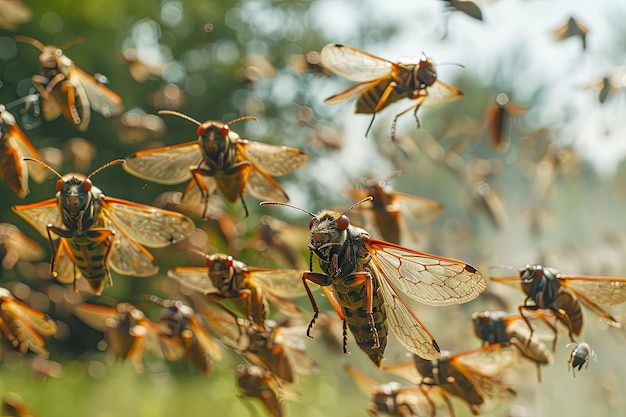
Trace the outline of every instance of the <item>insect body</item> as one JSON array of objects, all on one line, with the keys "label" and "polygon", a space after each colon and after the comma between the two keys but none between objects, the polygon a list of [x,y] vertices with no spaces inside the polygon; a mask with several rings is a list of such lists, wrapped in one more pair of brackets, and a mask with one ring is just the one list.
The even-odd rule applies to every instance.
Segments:
[{"label": "insect body", "polygon": [[357,97],[356,113],[372,114],[373,118],[366,133],[367,137],[374,118],[377,113],[389,105],[404,98],[415,99],[415,103],[395,116],[392,125],[392,140],[395,135],[395,125],[399,116],[413,109],[418,126],[417,111],[422,106],[428,106],[445,102],[459,98],[463,95],[459,90],[438,80],[433,60],[423,58],[416,62],[405,62],[393,63],[348,45],[328,44],[322,48],[320,53],[322,63],[326,69],[357,84],[341,92],[326,99],[324,103],[331,104],[341,103]]},{"label": "insect body", "polygon": [[[324,210],[316,214],[300,209],[311,215],[309,248],[311,252],[311,270],[313,252],[317,255],[323,273],[306,272],[302,279],[315,313],[309,325],[310,330],[320,311],[306,281],[320,285],[344,322],[344,352],[347,352],[346,326],[350,328],[360,348],[380,367],[383,359],[389,327],[408,350],[424,358],[434,359],[440,356],[439,347],[430,333],[396,291],[396,286],[413,299],[431,305],[446,305],[462,303],[473,299],[487,287],[483,275],[473,267],[463,262],[412,250],[384,241],[372,239],[366,231],[351,225],[345,213]],[[277,204],[269,201],[261,204]]]},{"label": "insect body", "polygon": [[574,377],[575,375],[576,367],[580,371],[583,366],[588,367],[589,363],[590,357],[595,358],[595,353],[593,349],[585,342],[579,343],[571,343],[566,346],[572,348],[568,362],[568,370],[571,365]]},{"label": "insect body", "polygon": [[123,111],[122,99],[94,78],[77,67],[72,60],[63,54],[63,49],[76,41],[71,42],[60,48],[52,45],[47,46],[35,39],[24,36],[15,36],[16,41],[31,44],[42,52],[39,59],[41,67],[41,74],[32,76],[32,82],[42,99],[44,119],[48,121],[53,120],[63,114],[78,130],[83,131],[87,129],[89,124],[92,110],[100,113],[106,117],[117,115]]},{"label": "insect body", "polygon": [[206,216],[209,196],[216,188],[223,197],[231,203],[241,199],[247,216],[248,212],[242,194],[247,192],[260,199],[270,199],[287,202],[289,197],[273,177],[288,174],[301,166],[308,160],[309,156],[298,149],[261,143],[242,139],[229,128],[229,124],[252,117],[236,119],[227,124],[217,121],[209,121],[202,123],[176,112],[162,111],[158,114],[174,114],[196,123],[198,127],[198,140],[177,145],[137,152],[127,158],[126,170],[138,177],[163,184],[176,184],[190,179],[182,201],[183,204],[204,204],[204,215]]},{"label": "insect body", "polygon": [[39,153],[16,123],[15,119],[12,114],[7,111],[4,105],[0,105],[0,175],[14,192],[21,198],[24,198],[29,192],[28,182],[29,174],[38,182],[43,182],[47,174],[45,170],[39,166],[31,166],[30,171],[23,157],[30,157],[41,159]]},{"label": "insect body", "polygon": [[[97,169],[86,177],[77,174],[61,175],[41,162],[34,160],[58,176],[56,197],[37,203],[14,206],[13,210],[34,227],[44,236],[48,237],[53,253],[51,264],[51,274],[61,282],[76,284],[76,279],[85,277],[94,293],[101,294],[106,279],[112,285],[109,267],[121,274],[143,277],[155,274],[159,270],[156,260],[142,245],[153,247],[163,247],[176,243],[191,234],[195,228],[192,220],[181,214],[106,196],[92,184],[90,177],[108,166],[124,163],[124,160],[115,160]],[[57,246],[53,242],[57,237],[61,238]]]}]

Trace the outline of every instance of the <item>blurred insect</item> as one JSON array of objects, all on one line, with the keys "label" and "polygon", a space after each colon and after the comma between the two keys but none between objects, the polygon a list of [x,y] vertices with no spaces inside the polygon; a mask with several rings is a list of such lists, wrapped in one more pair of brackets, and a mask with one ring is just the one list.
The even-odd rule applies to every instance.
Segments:
[{"label": "blurred insect", "polygon": [[74,307],[74,314],[80,319],[91,327],[104,333],[105,339],[114,358],[131,362],[136,371],[140,373],[144,371],[143,358],[146,352],[150,352],[157,356],[162,357],[159,339],[159,330],[153,322],[149,320],[141,310],[128,303],[120,303],[113,307],[83,303]]},{"label": "blurred insect", "polygon": [[580,371],[584,365],[586,369],[589,364],[590,357],[595,358],[595,353],[593,349],[588,344],[584,342],[578,343],[569,343],[567,346],[568,348],[572,348],[568,362],[568,371],[571,367],[575,378],[575,374],[576,368]]},{"label": "blurred insect", "polygon": [[16,123],[15,119],[12,114],[7,111],[5,105],[0,105],[0,175],[14,192],[22,199],[29,193],[28,181],[29,175],[38,182],[43,182],[47,175],[46,170],[39,166],[34,166],[28,167],[23,157],[30,157],[42,159],[37,150],[28,139]]},{"label": "blurred insect", "polygon": [[482,21],[483,19],[481,10],[477,4],[471,1],[467,0],[442,0],[445,4],[446,9],[453,11],[458,11],[464,14],[477,20]]},{"label": "blurred insect", "polygon": [[327,76],[332,74],[322,65],[320,53],[316,51],[311,51],[305,54],[294,54],[289,56],[288,59],[287,64],[291,69],[300,74],[311,73],[325,75]]},{"label": "blurred insect", "polygon": [[31,10],[20,0],[0,0],[0,27],[4,29],[15,30],[20,24],[28,22],[32,16]]},{"label": "blurred insect", "polygon": [[498,93],[495,99],[495,103],[489,106],[486,110],[485,116],[489,134],[494,149],[499,152],[503,152],[509,147],[509,139],[505,137],[505,131],[510,117],[522,115],[528,111],[528,108],[519,104],[510,101],[508,95],[504,93]]},{"label": "blurred insect", "polygon": [[602,104],[607,100],[609,96],[617,93],[617,92],[626,88],[626,66],[621,66],[613,69],[610,73],[599,79],[590,83],[586,87],[598,92],[598,101]]},{"label": "blurred insect", "polygon": [[[442,212],[443,206],[435,201],[420,197],[394,191],[386,180],[363,179],[351,192],[351,196],[358,201],[371,195],[372,200],[355,207],[356,212],[363,210],[370,214],[382,238],[386,241],[401,244],[401,230],[404,237],[412,231],[407,219],[411,219],[419,223],[426,223],[431,221]],[[412,234],[413,240],[417,240],[415,234]]]},{"label": "blurred insect", "polygon": [[125,112],[116,122],[115,127],[121,141],[125,143],[135,143],[143,141],[149,138],[161,137],[165,132],[165,125],[162,119],[155,115],[151,114],[146,114],[142,111],[136,109]]},{"label": "blurred insect", "polygon": [[238,134],[230,130],[229,125],[242,120],[257,120],[253,117],[242,117],[231,121],[226,124],[218,121],[207,121],[202,123],[178,112],[160,110],[159,114],[173,114],[190,121],[198,125],[198,140],[177,145],[141,151],[129,156],[124,167],[128,172],[141,178],[163,184],[175,184],[191,179],[186,187],[182,203],[187,204],[204,204],[204,213],[208,210],[208,198],[216,188],[225,199],[232,203],[241,199],[247,218],[248,210],[242,194],[247,192],[260,199],[272,199],[287,202],[289,197],[273,177],[288,174],[301,166],[309,159],[308,155],[297,149],[241,139]]},{"label": "blurred insect", "polygon": [[202,253],[205,259],[206,267],[181,266],[168,271],[168,276],[185,286],[201,292],[228,312],[230,310],[222,304],[222,300],[232,300],[238,309],[255,323],[262,327],[268,312],[268,302],[282,312],[291,315],[299,313],[299,307],[284,298],[300,297],[306,294],[302,286],[297,284],[304,271],[300,270],[278,269],[255,267],[251,267],[225,254],[217,254],[209,255]]},{"label": "blurred insect", "polygon": [[422,57],[419,61],[409,60],[405,62],[393,63],[353,47],[345,45],[329,44],[322,48],[320,53],[323,66],[333,73],[358,83],[350,88],[328,98],[324,102],[328,104],[337,104],[358,97],[355,113],[373,114],[372,118],[365,135],[367,136],[377,113],[389,105],[404,98],[415,100],[415,104],[397,114],[394,118],[391,129],[391,139],[395,139],[395,128],[398,117],[412,110],[418,126],[420,125],[417,112],[421,106],[430,106],[460,98],[463,94],[457,89],[438,80],[433,60]]},{"label": "blurred insect", "polygon": [[[372,200],[369,196],[341,213],[328,210],[323,210],[316,214],[304,209],[278,202],[263,202],[262,205],[275,204],[287,206],[310,214],[310,272],[303,273],[302,280],[315,313],[306,332],[308,336],[320,310],[306,281],[310,281],[320,286],[343,321],[344,341],[344,352],[347,353],[347,327],[349,327],[359,346],[377,366],[381,366],[387,341],[388,325],[403,345],[410,351],[425,358],[434,359],[440,356],[439,348],[433,337],[397,292],[395,287],[399,288],[411,298],[429,305],[446,305],[463,303],[474,298],[486,289],[486,284],[482,274],[473,267],[463,262],[412,250],[384,241],[372,239],[366,231],[351,225],[346,213],[359,204]],[[312,272],[313,253],[317,255],[323,273]]]},{"label": "blurred insect", "polygon": [[251,246],[267,259],[272,259],[279,260],[284,263],[295,269],[302,269],[306,268],[304,255],[298,251],[298,247],[301,242],[308,237],[308,229],[301,227],[291,225],[270,216],[264,215],[259,220],[260,224],[257,228],[256,235],[249,241],[247,246]]},{"label": "blurred insect", "polygon": [[[3,269],[11,270],[19,260],[30,262],[39,260],[44,257],[44,252],[42,248],[39,244],[22,233],[18,228],[11,224],[7,223],[0,223],[0,263]],[[0,277],[3,271],[0,268]]]},{"label": "blurred insect", "polygon": [[[533,329],[528,318],[523,312],[527,310],[534,311],[541,317],[541,309],[548,309],[555,315],[556,319],[566,326],[571,341],[575,342],[574,335],[580,335],[583,323],[581,304],[588,308],[607,323],[615,327],[622,327],[620,323],[608,312],[601,307],[601,305],[611,306],[626,301],[626,278],[574,275],[562,275],[557,270],[539,265],[529,265],[519,269],[519,276],[498,276],[490,279],[518,288],[521,283],[521,289],[526,295],[525,302],[517,308],[533,333]],[[557,330],[544,316],[544,322],[550,326],[555,335],[554,339],[553,350],[556,348]]]},{"label": "blurred insect", "polygon": [[568,38],[573,37],[580,37],[582,44],[583,51],[586,49],[586,37],[588,32],[588,28],[579,22],[573,17],[569,17],[568,21],[564,25],[560,26],[552,31],[552,36],[555,41],[562,41]]},{"label": "blurred insect", "polygon": [[53,45],[45,45],[39,41],[29,37],[17,35],[15,41],[29,44],[40,50],[39,60],[41,67],[41,74],[32,76],[31,80],[41,97],[44,117],[46,121],[54,120],[62,114],[80,131],[86,130],[89,124],[92,110],[97,112],[108,118],[119,114],[124,110],[121,98],[91,76],[76,66],[72,60],[63,54],[63,50],[75,43],[80,42],[80,38],[71,41],[59,48]]},{"label": "blurred insect", "polygon": [[286,385],[281,383],[271,372],[258,366],[253,365],[246,368],[243,364],[236,365],[236,377],[238,386],[242,389],[244,395],[249,397],[258,398],[273,417],[280,417],[284,416],[283,398],[287,397],[296,397],[296,394],[289,391]]},{"label": "blurred insect", "polygon": [[194,365],[206,374],[212,373],[212,361],[220,361],[222,357],[222,348],[209,333],[203,324],[201,316],[197,315],[191,307],[178,300],[162,300],[152,295],[151,300],[159,304],[162,308],[161,316],[156,323],[161,337],[165,358],[170,361],[177,361],[185,357],[191,360]]},{"label": "blurred insect", "polygon": [[[26,158],[43,166],[59,178],[56,184],[57,197],[36,203],[14,206],[13,210],[49,240],[52,250],[51,275],[63,283],[75,283],[81,277],[86,279],[94,293],[98,294],[102,292],[105,280],[112,285],[109,267],[121,274],[141,277],[153,275],[159,270],[155,258],[142,246],[163,247],[171,245],[189,236],[195,228],[193,221],[181,214],[106,196],[91,181],[91,177],[109,166],[123,164],[125,160],[114,160],[100,167],[86,177],[79,174],[60,175],[57,171],[40,161]],[[59,244],[55,245],[53,239],[60,238]]]},{"label": "blurred insect", "polygon": [[506,345],[509,344],[516,347],[522,356],[536,363],[539,382],[541,380],[540,365],[547,365],[553,362],[552,356],[548,348],[542,340],[537,334],[532,333],[524,320],[521,316],[508,316],[502,311],[485,311],[481,312],[475,312],[472,317],[473,326],[475,335],[481,339],[485,346],[496,344]]},{"label": "blurred insect", "polygon": [[445,394],[441,388],[436,386],[428,387],[405,387],[396,382],[390,382],[385,384],[381,384],[364,374],[354,367],[348,365],[345,368],[347,372],[353,379],[361,391],[370,397],[372,404],[367,408],[369,415],[381,416],[421,417],[444,416],[450,415],[449,414],[443,399]]},{"label": "blurred insect", "polygon": [[28,350],[47,358],[49,354],[45,347],[44,336],[52,336],[56,334],[57,327],[54,321],[47,315],[27,305],[16,299],[10,291],[0,286],[0,329],[6,339],[14,349],[24,355]]},{"label": "blurred insect", "polygon": [[0,413],[2,417],[39,417],[39,414],[34,412],[26,405],[21,397],[15,393],[11,392],[7,392],[2,396],[1,413]]},{"label": "blurred insect", "polygon": [[165,65],[161,54],[156,55],[148,53],[142,53],[134,48],[125,48],[122,53],[124,61],[126,61],[129,67],[129,71],[133,79],[139,83],[143,83],[149,80],[161,79]]},{"label": "blurred insect", "polygon": [[443,390],[442,394],[447,405],[451,416],[455,415],[450,399],[446,396],[446,392],[461,399],[468,404],[473,414],[477,415],[489,409],[502,401],[511,399],[515,396],[515,392],[501,381],[500,377],[503,373],[514,365],[517,360],[516,350],[511,347],[504,347],[498,344],[494,344],[486,347],[457,354],[451,356],[449,352],[442,352],[441,359],[431,360],[426,360],[417,356],[413,356],[414,361],[386,366],[385,370],[394,374],[402,376],[412,382],[424,387],[438,386]]}]

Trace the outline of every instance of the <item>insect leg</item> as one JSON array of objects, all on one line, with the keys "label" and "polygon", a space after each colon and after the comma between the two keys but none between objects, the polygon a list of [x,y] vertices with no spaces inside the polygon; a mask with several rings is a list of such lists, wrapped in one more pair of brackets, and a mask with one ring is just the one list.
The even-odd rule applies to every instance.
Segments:
[{"label": "insect leg", "polygon": [[417,116],[417,112],[423,102],[423,98],[418,100],[417,104],[415,104],[397,114],[394,118],[392,122],[391,129],[391,142],[395,141],[396,124],[399,117],[412,110],[414,110],[414,114],[416,121],[418,130],[422,127]]},{"label": "insect leg", "polygon": [[[301,278],[310,301],[314,311],[314,315],[311,321],[308,326],[307,331],[307,336],[310,337],[310,332],[316,320],[319,315],[319,308],[307,283],[307,280],[319,285],[320,285],[323,290],[325,286],[329,286],[332,282],[329,276],[324,274],[309,272],[305,272]],[[324,291],[327,295],[329,294],[325,291]]]},{"label": "insect leg", "polygon": [[[203,174],[207,174],[207,170],[202,170],[198,167],[190,169],[192,175],[193,181],[200,191],[201,195],[201,200],[204,204],[204,208],[202,216],[204,218],[208,217],[207,216],[210,192],[206,184],[202,178]],[[190,190],[192,186],[191,180],[184,192],[183,198]]]},{"label": "insect leg", "polygon": [[0,317],[0,329],[12,346],[16,349],[18,348],[20,344],[19,341],[13,334],[7,325],[5,321],[5,320]]}]

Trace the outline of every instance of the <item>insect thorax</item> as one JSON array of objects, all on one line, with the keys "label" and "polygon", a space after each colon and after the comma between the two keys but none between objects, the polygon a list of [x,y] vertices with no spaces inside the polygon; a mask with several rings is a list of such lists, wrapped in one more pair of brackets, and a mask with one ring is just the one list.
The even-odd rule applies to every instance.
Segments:
[{"label": "insect thorax", "polygon": [[63,183],[63,188],[57,194],[57,199],[61,212],[63,224],[70,230],[85,230],[91,228],[98,219],[101,207],[101,203],[100,198],[102,194],[98,188],[93,186],[89,192],[85,190],[84,181],[76,177],[72,177]]}]

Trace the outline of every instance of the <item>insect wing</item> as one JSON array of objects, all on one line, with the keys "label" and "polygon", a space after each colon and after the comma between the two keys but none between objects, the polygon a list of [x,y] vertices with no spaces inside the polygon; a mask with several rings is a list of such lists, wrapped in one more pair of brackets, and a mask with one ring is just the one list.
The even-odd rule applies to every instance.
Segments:
[{"label": "insect wing", "polygon": [[608,306],[619,304],[626,301],[626,278],[591,276],[568,276],[559,274],[558,278],[562,285],[569,287],[576,292],[580,297],[581,293],[583,299],[587,298],[598,304]]},{"label": "insect wing", "polygon": [[182,144],[137,152],[126,158],[126,163],[122,166],[126,171],[140,178],[167,185],[177,184],[190,179],[192,175],[190,171],[190,166],[195,166],[199,164],[202,159],[202,151],[200,145],[196,142],[189,142]]},{"label": "insect wing", "polygon": [[475,298],[486,289],[486,282],[482,274],[470,265],[460,261],[429,254],[412,250],[387,242],[363,236],[363,240],[372,256],[372,261],[386,282],[391,286],[397,287],[412,298],[425,304],[438,306],[464,303]]},{"label": "insect wing", "polygon": [[322,48],[320,55],[323,66],[333,73],[354,82],[367,82],[390,76],[392,69],[396,64],[375,56],[366,52],[350,46],[334,44],[330,43]]},{"label": "insect wing", "polygon": [[[221,347],[211,335],[207,331],[195,316],[189,316],[188,318],[189,326],[193,333],[193,341],[189,341],[196,344],[200,358],[204,360],[204,362],[209,363],[208,368],[210,371],[210,366],[209,359],[220,361],[222,358],[222,351]],[[204,368],[207,372],[207,366],[205,363]],[[187,346],[187,350],[189,350],[190,346]]]},{"label": "insect wing", "polygon": [[140,244],[155,248],[165,247],[178,242],[189,236],[195,229],[195,225],[191,219],[179,213],[109,197],[101,196],[103,213],[115,226],[117,230],[121,230]]},{"label": "insect wing", "polygon": [[463,93],[455,87],[447,84],[440,81],[436,81],[435,83],[427,88],[427,94],[424,98],[419,100],[424,100],[418,105],[423,106],[432,106],[452,101],[463,97]]},{"label": "insect wing", "polygon": [[302,284],[301,280],[304,270],[292,270],[270,269],[248,267],[247,272],[252,278],[258,284],[269,291],[281,297],[294,298],[307,295],[305,288]]},{"label": "insect wing", "polygon": [[[366,91],[371,88],[374,88],[378,83],[378,81],[371,81],[357,84],[351,87],[324,100],[324,103],[329,104],[337,104],[345,102],[362,95]],[[366,113],[370,113],[373,111],[365,112]]]},{"label": "insect wing", "polygon": [[205,294],[212,293],[217,293],[218,289],[213,284],[209,276],[209,269],[206,267],[177,267],[168,271],[167,276],[177,281],[186,287],[196,290]]},{"label": "insect wing", "polygon": [[47,358],[48,354],[42,336],[50,336],[55,334],[57,329],[55,322],[44,314],[10,297],[2,297],[2,309],[0,315],[10,330],[19,345],[15,346],[23,355],[28,349]]},{"label": "insect wing", "polygon": [[[42,236],[47,237],[48,235],[47,229],[48,223],[59,227],[61,224],[61,217],[57,199],[55,198],[50,199],[35,203],[13,206],[13,211],[34,227]],[[52,234],[52,238],[56,238],[54,234]]]},{"label": "insect wing", "polygon": [[106,117],[110,117],[120,114],[123,110],[122,100],[119,96],[109,89],[97,82],[95,78],[89,75],[74,65],[70,73],[70,77],[77,77],[84,88],[88,98],[90,107],[95,111]]},{"label": "insect wing", "polygon": [[470,374],[470,377],[475,376],[480,376],[489,378],[493,378],[497,377],[517,363],[518,357],[517,350],[511,346],[503,346],[497,343],[483,348],[455,355],[449,359],[452,363],[465,374]]},{"label": "insect wing", "polygon": [[391,209],[397,208],[403,214],[417,222],[422,223],[427,223],[433,220],[442,212],[443,206],[438,202],[429,199],[411,195],[397,192],[391,194],[392,204]]},{"label": "insect wing", "polygon": [[[32,144],[25,135],[21,129],[16,125],[12,125],[7,134],[7,135],[15,140],[22,154],[22,157],[30,157],[39,160],[43,160],[36,148]],[[39,183],[43,182],[47,177],[49,173],[47,170],[38,164],[33,163],[28,165],[28,170],[29,176]]]}]

